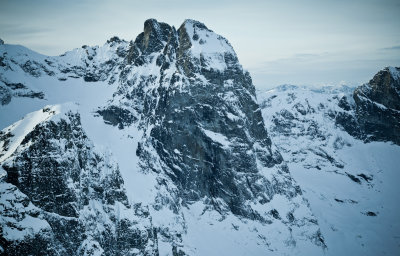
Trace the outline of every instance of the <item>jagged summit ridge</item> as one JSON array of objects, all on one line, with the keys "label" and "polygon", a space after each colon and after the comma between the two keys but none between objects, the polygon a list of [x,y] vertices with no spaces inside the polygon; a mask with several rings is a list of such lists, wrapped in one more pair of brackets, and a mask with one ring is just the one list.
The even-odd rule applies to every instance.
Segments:
[{"label": "jagged summit ridge", "polygon": [[[255,98],[255,89],[249,74],[243,70],[234,51],[227,41],[198,22],[188,20],[176,31],[173,27],[151,20],[146,23],[144,30],[130,46],[128,57],[132,64],[125,66],[121,74],[119,88],[103,111],[108,111],[105,120],[117,120],[123,111],[134,116],[132,124],[113,124],[123,127],[137,124],[143,131],[143,135],[138,144],[136,152],[141,170],[146,173],[157,173],[159,185],[165,188],[165,194],[158,193],[152,206],[154,211],[165,211],[172,210],[175,214],[200,203],[206,209],[217,212],[224,219],[231,214],[262,223],[291,226],[286,231],[298,234],[305,231],[318,246],[324,247],[323,239],[316,226],[312,216],[298,186],[291,177],[289,172],[279,153],[272,144],[264,125],[260,110]],[[288,207],[284,209],[268,208],[269,202],[277,200]],[[181,244],[185,239],[173,234],[169,239]],[[185,228],[177,228],[180,224],[172,229],[179,235]],[[165,219],[160,221],[162,229],[169,227]]]},{"label": "jagged summit ridge", "polygon": [[[177,29],[165,23],[150,19],[145,22],[143,31],[130,43],[113,37],[102,47],[83,47],[57,57],[12,54],[4,49],[2,57],[5,65],[1,70],[5,88],[12,90],[13,98],[4,106],[16,109],[15,104],[25,102],[13,88],[19,83],[29,89],[39,89],[43,94],[45,99],[55,104],[72,100],[79,103],[74,120],[80,118],[82,122],[73,121],[71,126],[40,121],[38,129],[26,139],[35,149],[39,144],[50,145],[60,139],[64,143],[48,148],[58,150],[52,157],[69,162],[63,156],[63,146],[72,144],[75,155],[88,157],[74,161],[73,177],[59,175],[57,183],[62,185],[62,189],[71,188],[80,182],[78,173],[107,177],[106,167],[111,165],[117,181],[112,184],[122,193],[108,200],[109,192],[101,189],[103,179],[67,193],[78,192],[78,202],[68,199],[66,203],[78,206],[70,211],[81,220],[80,224],[93,223],[93,219],[86,216],[87,201],[81,194],[92,191],[89,195],[100,205],[95,209],[104,209],[104,216],[111,219],[107,226],[113,239],[118,237],[120,219],[116,217],[115,205],[122,201],[126,208],[135,210],[129,216],[139,222],[127,222],[123,228],[128,228],[137,234],[133,249],[128,240],[118,245],[123,250],[132,250],[136,253],[188,255],[215,255],[229,248],[236,248],[228,254],[245,254],[264,255],[266,250],[289,254],[307,248],[307,252],[318,254],[325,248],[325,242],[307,202],[276,147],[272,143],[264,123],[249,73],[243,70],[235,53],[228,41],[199,22],[187,20]],[[33,200],[43,194],[40,189],[30,188],[14,176],[41,173],[41,168],[30,168],[22,144],[20,149],[4,167],[13,178],[13,186]],[[115,248],[102,239],[108,234],[95,232],[89,228],[83,231],[89,238],[74,237],[74,244],[65,247],[70,255],[79,248],[97,252],[112,252]],[[76,140],[65,132],[58,133],[58,124],[61,130],[76,130],[81,136]],[[51,228],[58,240],[64,240],[61,229]],[[96,173],[93,164],[104,163],[101,173]],[[102,159],[103,155],[115,160],[115,167]],[[45,100],[34,98],[35,106],[44,105]],[[41,160],[34,155],[33,165],[40,166]],[[58,204],[52,206],[43,210],[60,209]],[[5,139],[13,136],[11,131],[4,134]],[[27,103],[17,109],[30,108]],[[97,146],[106,150],[96,153]],[[199,229],[206,231],[199,238]],[[233,236],[224,236],[228,230]],[[59,171],[58,165],[54,164],[55,171]],[[118,179],[119,172],[123,181]]]},{"label": "jagged summit ridge", "polygon": [[127,59],[128,63],[132,63],[136,65],[141,65],[148,55],[155,54],[163,49],[162,55],[158,57],[157,62],[158,65],[168,64],[175,61],[180,65],[182,70],[188,74],[194,66],[187,67],[192,63],[185,60],[192,58],[204,68],[223,71],[231,64],[237,64],[237,57],[233,49],[227,40],[211,31],[202,23],[192,20],[186,20],[177,30],[165,23],[160,23],[153,19],[148,19],[144,25],[144,32],[139,35],[131,46]]},{"label": "jagged summit ridge", "polygon": [[387,67],[380,71],[367,83],[357,88],[354,92],[353,97],[356,104],[355,108],[356,112],[357,120],[362,131],[367,136],[366,139],[370,141],[376,140],[381,141],[392,141],[397,144],[400,144],[400,68],[392,67]]},{"label": "jagged summit ridge", "polygon": [[355,91],[355,95],[359,95],[359,97],[364,97],[383,105],[384,106],[396,110],[400,110],[400,68],[392,67],[387,67],[377,73],[368,83],[361,86]]}]

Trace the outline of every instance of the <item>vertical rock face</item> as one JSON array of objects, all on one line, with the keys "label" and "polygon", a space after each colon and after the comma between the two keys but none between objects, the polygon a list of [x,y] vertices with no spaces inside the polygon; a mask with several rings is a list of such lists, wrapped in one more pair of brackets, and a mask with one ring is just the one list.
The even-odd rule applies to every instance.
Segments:
[{"label": "vertical rock face", "polygon": [[[235,213],[252,217],[256,216],[248,206],[244,206],[246,200],[260,197],[263,203],[269,202],[276,190],[281,190],[281,186],[269,182],[259,174],[259,168],[267,168],[281,163],[282,159],[278,152],[272,152],[271,142],[266,132],[260,110],[255,99],[254,87],[248,73],[243,70],[230,44],[222,37],[213,33],[203,23],[187,19],[177,31],[169,25],[148,19],[145,24],[143,33],[139,35],[129,51],[127,61],[141,69],[147,66],[153,73],[146,75],[140,75],[129,67],[134,79],[126,78],[122,86],[130,84],[130,93],[121,96],[125,99],[139,98],[143,106],[133,107],[139,112],[141,123],[149,135],[139,147],[138,153],[148,165],[144,169],[157,169],[148,159],[150,150],[154,149],[172,181],[178,186],[180,195],[185,203],[199,200],[205,197],[211,200],[222,199],[223,204],[217,204],[218,209],[230,210]],[[290,197],[300,192],[293,184],[288,174],[286,187],[291,187]]]},{"label": "vertical rock face", "polygon": [[[216,35],[199,22],[187,21],[178,29],[175,42],[178,41],[178,48],[168,44],[164,47],[177,53],[169,57],[162,53],[157,57],[161,60],[160,78],[157,82],[164,86],[157,87],[156,96],[149,101],[143,122],[152,127],[146,143],[155,149],[160,159],[169,170],[168,175],[179,188],[182,199],[189,202],[199,200],[205,197],[211,200],[222,199],[221,203],[216,204],[216,207],[252,218],[261,217],[245,204],[246,200],[258,198],[265,203],[271,200],[276,188],[261,176],[258,168],[271,167],[282,162],[280,154],[271,150],[271,142],[264,127],[261,113],[255,100],[254,89],[249,74],[243,71],[233,50],[224,38]],[[174,72],[171,76],[168,69],[162,70],[162,66],[173,66]],[[291,196],[298,192],[294,185]],[[291,186],[291,181],[289,177],[287,181]],[[145,153],[138,151],[145,158]]]},{"label": "vertical rock face", "polygon": [[375,140],[392,141],[397,144],[400,144],[400,68],[389,67],[378,72],[370,82],[359,87],[355,91],[353,96],[356,103],[356,112],[358,121],[361,128],[366,134],[369,140]]},{"label": "vertical rock face", "polygon": [[[255,89],[249,73],[243,70],[233,49],[226,39],[210,30],[202,23],[187,19],[178,30],[166,24],[149,19],[145,24],[144,30],[130,47],[120,79],[120,85],[109,105],[105,109],[125,109],[138,119],[137,124],[145,131],[137,150],[142,171],[159,173],[158,183],[166,188],[167,194],[159,194],[153,209],[170,208],[179,215],[183,207],[188,207],[197,202],[203,202],[209,209],[218,211],[223,217],[232,214],[262,223],[283,223],[290,230],[303,230],[314,243],[323,247],[324,241],[318,230],[316,221],[308,209],[301,214],[299,209],[308,208],[307,203],[302,196],[301,190],[292,178],[280,154],[274,148],[264,126],[262,115],[255,96]],[[268,206],[271,201],[278,197],[282,199],[281,204],[288,206],[277,210]],[[182,243],[180,236],[185,234],[178,234],[175,243]],[[168,234],[173,238],[177,234]]]},{"label": "vertical rock face", "polygon": [[[5,253],[9,255],[52,255],[56,254],[71,255],[91,255],[102,253],[109,255],[120,254],[124,255],[133,250],[143,254],[153,254],[155,250],[152,246],[154,239],[146,211],[138,206],[131,206],[128,201],[123,186],[123,181],[119,173],[117,165],[108,159],[107,155],[96,152],[81,127],[79,113],[68,111],[58,119],[45,121],[35,126],[32,131],[23,136],[18,147],[1,167],[8,173],[0,185],[7,189],[1,190],[2,220],[1,224],[3,238],[0,242]],[[55,108],[46,108],[38,112],[50,117],[55,114]],[[34,221],[38,223],[35,231],[20,224],[24,222]],[[13,131],[23,128],[15,126],[10,128],[4,136],[13,138]],[[3,148],[6,155],[11,153],[8,148]],[[10,196],[10,191],[15,191],[15,195]]]}]

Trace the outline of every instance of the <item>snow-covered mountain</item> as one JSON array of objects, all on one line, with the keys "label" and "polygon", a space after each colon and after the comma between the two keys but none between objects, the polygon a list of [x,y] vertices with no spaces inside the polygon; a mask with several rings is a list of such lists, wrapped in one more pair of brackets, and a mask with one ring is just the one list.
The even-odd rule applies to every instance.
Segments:
[{"label": "snow-covered mountain", "polygon": [[[400,151],[398,145],[398,102],[399,82],[396,68],[383,70],[390,75],[357,89],[353,97],[351,88],[325,88],[318,91],[303,87],[285,86],[257,95],[249,73],[243,70],[233,49],[227,40],[195,20],[186,20],[178,29],[150,18],[145,23],[143,32],[129,43],[114,36],[101,47],[84,46],[56,57],[43,56],[22,46],[2,44],[0,48],[0,172],[0,253],[7,255],[284,255],[315,255],[353,252],[373,255],[397,250],[399,223],[394,217],[396,210],[396,156]],[[376,119],[367,104],[380,107],[386,119]],[[380,132],[389,121],[395,124],[385,126],[391,132]],[[396,95],[388,101],[382,92]],[[381,80],[392,90],[381,89]],[[371,241],[383,243],[376,247]],[[392,235],[383,235],[384,230]]]},{"label": "snow-covered mountain", "polygon": [[[357,88],[344,86],[315,88],[302,86],[284,85],[270,90],[257,93],[266,126],[274,143],[286,161],[293,177],[299,184],[310,204],[312,211],[316,216],[327,246],[327,255],[395,255],[400,246],[400,222],[398,218],[400,207],[398,195],[400,191],[397,182],[400,177],[399,169],[400,163],[400,150],[398,138],[400,120],[398,115],[400,108],[395,104],[399,104],[399,68],[386,68],[381,71],[369,82]],[[386,79],[378,80],[381,76]],[[379,91],[387,93],[382,95]]]}]

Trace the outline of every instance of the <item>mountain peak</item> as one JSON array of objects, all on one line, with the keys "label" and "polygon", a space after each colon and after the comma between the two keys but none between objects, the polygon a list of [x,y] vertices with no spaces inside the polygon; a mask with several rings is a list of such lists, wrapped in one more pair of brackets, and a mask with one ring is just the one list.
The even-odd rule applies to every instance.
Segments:
[{"label": "mountain peak", "polygon": [[212,30],[210,30],[206,27],[204,23],[191,19],[186,19],[181,26],[188,26],[195,27],[201,29],[203,29],[211,31]]},{"label": "mountain peak", "polygon": [[356,103],[356,109],[359,122],[365,131],[366,134],[370,134],[369,139],[374,140],[392,141],[397,144],[400,144],[400,79],[400,68],[394,67],[387,67],[380,71],[367,83],[358,87],[354,92],[353,96]]},{"label": "mountain peak", "polygon": [[[368,84],[368,88],[370,88],[375,92],[376,96],[380,95],[384,97],[382,104],[390,108],[400,109],[400,68],[396,67],[391,67],[389,66],[380,71],[370,80]],[[396,99],[391,99],[392,97],[396,97]],[[392,104],[395,103],[396,107]]]},{"label": "mountain peak", "polygon": [[108,44],[120,43],[124,41],[125,40],[120,39],[118,36],[114,36],[108,40],[107,41]]},{"label": "mountain peak", "polygon": [[203,23],[193,20],[187,19],[180,27],[178,30],[180,46],[181,51],[191,56],[191,58],[202,65],[202,67],[208,70],[213,70],[219,72],[223,72],[230,68],[241,68],[234,50],[227,40],[222,36],[215,33],[207,28]]},{"label": "mountain peak", "polygon": [[151,19],[147,19],[144,23],[144,32],[151,30],[157,33],[159,33],[162,28],[160,27],[165,26],[171,27],[166,23],[160,22],[153,18],[149,18]]},{"label": "mountain peak", "polygon": [[400,79],[400,67],[394,67],[388,66],[390,67],[386,67],[385,70],[388,70],[393,78],[393,79],[398,80]]},{"label": "mountain peak", "polygon": [[166,23],[159,22],[155,19],[149,19],[144,22],[144,28],[143,32],[139,34],[135,40],[133,47],[130,51],[130,56],[128,57],[128,61],[132,61],[132,60],[137,58],[139,55],[143,54],[147,55],[152,53],[157,52],[164,48],[165,45],[168,40],[170,34],[174,29]]}]

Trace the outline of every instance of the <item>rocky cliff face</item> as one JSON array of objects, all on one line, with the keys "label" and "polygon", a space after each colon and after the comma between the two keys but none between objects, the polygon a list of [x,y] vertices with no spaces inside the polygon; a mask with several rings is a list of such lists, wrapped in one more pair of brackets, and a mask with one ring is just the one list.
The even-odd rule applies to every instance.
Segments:
[{"label": "rocky cliff face", "polygon": [[368,83],[361,86],[356,89],[353,96],[356,104],[356,111],[357,117],[360,127],[365,133],[367,137],[366,140],[391,141],[397,144],[400,144],[400,68],[388,67],[377,73]]},{"label": "rocky cliff face", "polygon": [[2,238],[0,242],[3,252],[7,255],[53,255],[57,254],[70,255],[95,255],[99,253],[107,255],[154,255],[157,250],[156,238],[146,209],[136,205],[130,205],[124,190],[124,185],[116,163],[110,161],[109,156],[97,151],[82,129],[79,114],[68,106],[58,107],[47,107],[32,114],[39,122],[33,127],[23,122],[10,127],[2,132],[3,143],[1,154],[2,158],[1,223]]},{"label": "rocky cliff face", "polygon": [[[140,168],[145,172],[154,172],[160,175],[159,185],[166,184],[167,194],[159,194],[153,209],[170,208],[174,213],[179,215],[183,207],[188,207],[197,202],[203,202],[205,209],[217,211],[223,219],[229,214],[256,221],[263,224],[282,223],[290,229],[304,230],[316,245],[324,247],[324,241],[316,226],[316,221],[312,215],[294,217],[303,206],[307,208],[307,203],[302,197],[301,189],[296,185],[280,155],[274,148],[265,128],[260,109],[255,99],[255,89],[248,73],[243,70],[234,51],[226,39],[209,30],[203,23],[187,19],[178,30],[164,23],[159,23],[155,20],[147,20],[143,31],[130,46],[126,60],[126,65],[121,73],[120,86],[107,107],[101,111],[115,109],[115,117],[119,116],[122,109],[132,114],[144,133],[136,152],[140,160]],[[278,196],[284,205],[289,205],[285,210],[272,208],[266,206]],[[182,243],[182,233],[172,234],[165,235],[177,244]]]},{"label": "rocky cliff face", "polygon": [[[261,113],[255,100],[254,86],[248,73],[243,71],[232,48],[225,39],[218,36],[198,22],[188,20],[177,31],[165,24],[150,20],[145,23],[145,31],[137,39],[130,52],[142,52],[138,57],[134,54],[127,57],[137,61],[139,59],[149,65],[155,60],[155,72],[149,76],[141,76],[141,82],[146,91],[145,98],[140,100],[144,105],[140,116],[141,124],[146,130],[148,135],[140,145],[137,152],[146,164],[142,167],[155,171],[164,171],[178,187],[184,203],[196,201],[205,197],[212,201],[222,199],[221,203],[214,202],[217,209],[254,218],[263,218],[244,205],[247,200],[260,197],[265,204],[271,199],[275,191],[283,187],[291,187],[290,196],[295,196],[299,191],[288,176],[286,186],[282,184],[270,184],[259,173],[259,168],[268,168],[281,164],[282,159],[278,152],[271,150],[271,142],[263,125]],[[149,158],[153,149],[162,163],[163,170],[158,170]],[[207,44],[216,44],[215,49]],[[131,89],[137,89],[134,84]],[[197,34],[204,34],[200,38]]]}]

